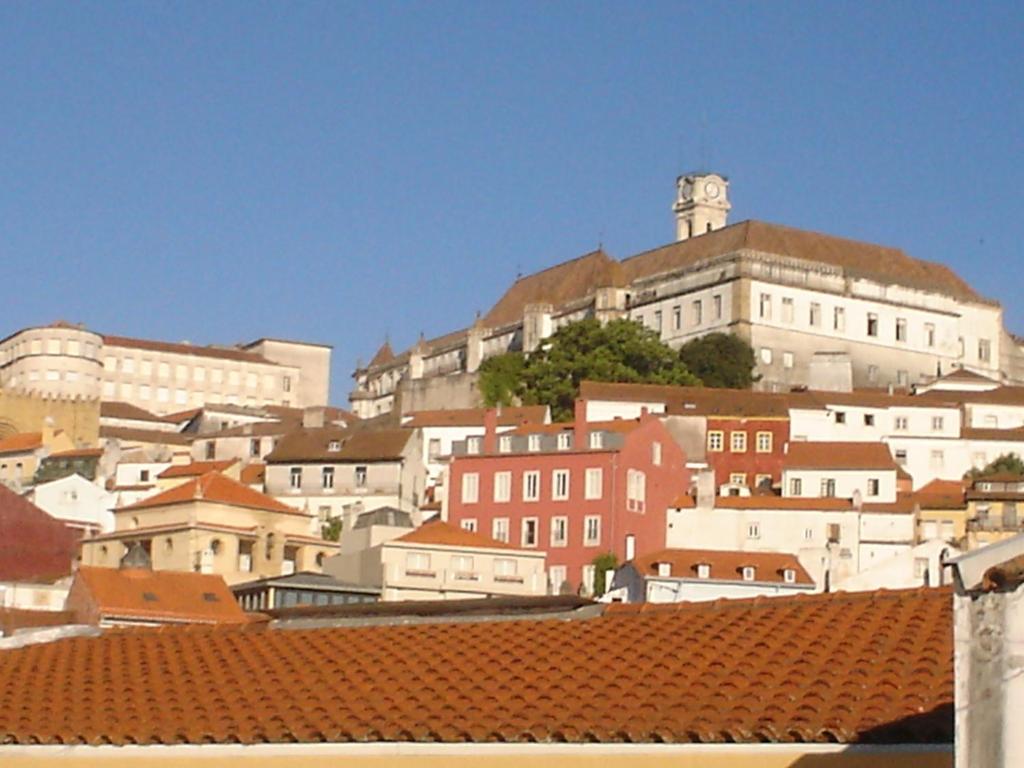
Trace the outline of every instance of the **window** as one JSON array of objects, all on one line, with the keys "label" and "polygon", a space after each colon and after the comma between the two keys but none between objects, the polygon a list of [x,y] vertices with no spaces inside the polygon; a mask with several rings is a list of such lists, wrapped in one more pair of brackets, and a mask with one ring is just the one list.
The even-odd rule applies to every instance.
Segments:
[{"label": "window", "polygon": [[708,431],[708,451],[717,452],[723,451],[724,447],[724,432],[720,430]]},{"label": "window", "polygon": [[167,387],[158,387],[157,394],[157,398],[158,402],[165,403],[169,402],[169,391]]},{"label": "window", "polygon": [[867,323],[866,332],[869,337],[877,337],[878,333],[878,316],[874,313],[868,313],[867,318]]},{"label": "window", "polygon": [[433,438],[429,440],[428,447],[428,458],[434,459],[440,456],[441,452],[441,442],[439,438]]},{"label": "window", "polygon": [[587,468],[585,471],[585,500],[594,500],[601,499],[603,495],[603,472],[602,468]]},{"label": "window", "polygon": [[368,472],[366,466],[356,466],[354,469],[354,480],[355,486],[361,488],[367,486],[367,476]]},{"label": "window", "polygon": [[822,478],[820,486],[820,497],[830,498],[835,496],[836,492],[836,483],[834,478]]},{"label": "window", "polygon": [[461,576],[469,578],[477,578],[473,572],[474,566],[474,557],[467,555],[454,555],[451,561],[452,569],[455,573],[457,577]]},{"label": "window", "polygon": [[790,478],[790,496],[798,497],[802,495],[802,478]]},{"label": "window", "polygon": [[145,483],[149,482],[150,472],[149,470],[140,470],[139,475],[139,479],[140,483]]},{"label": "window", "polygon": [[907,342],[907,321],[903,318],[897,318],[895,328],[895,340],[898,342]]},{"label": "window", "polygon": [[511,501],[511,493],[512,473],[508,470],[494,473],[493,501],[497,503],[505,503]]},{"label": "window", "polygon": [[769,431],[758,431],[756,434],[756,452],[761,453],[768,453],[772,452],[773,446],[773,434]]},{"label": "window", "polygon": [[334,488],[334,481],[335,471],[334,467],[322,467],[322,487],[326,490]]},{"label": "window", "polygon": [[944,426],[944,418],[941,416],[932,416],[931,423],[932,431],[942,431]]},{"label": "window", "polygon": [[476,532],[478,528],[477,524],[477,520],[474,518],[466,518],[461,521],[460,527],[464,530],[470,532]]},{"label": "window", "polygon": [[[302,485],[302,476],[303,472],[301,467],[292,467],[290,470],[290,487],[293,489],[300,489]],[[212,446],[212,443],[207,444]]]},{"label": "window", "polygon": [[979,339],[978,344],[978,358],[980,362],[989,362],[991,358],[991,342],[986,339]]},{"label": "window", "polygon": [[529,471],[523,473],[523,501],[538,501],[540,494],[540,471]]},{"label": "window", "polygon": [[878,366],[873,364],[869,364],[867,370],[867,375],[869,383],[877,383],[879,370]]},{"label": "window", "polygon": [[730,448],[731,452],[746,452],[747,446],[747,435],[746,431],[732,431],[730,434]]},{"label": "window", "polygon": [[466,445],[466,453],[473,455],[480,454],[482,447],[482,438],[478,436],[467,438]]},{"label": "window", "polygon": [[701,563],[697,565],[697,574],[698,578],[702,579],[706,579],[710,578],[710,564],[705,563]]},{"label": "window", "polygon": [[795,360],[793,352],[783,352],[783,367],[787,369],[793,369]]},{"label": "window", "polygon": [[880,483],[879,479],[875,478],[868,478],[867,495],[870,497],[877,497],[880,492]]},{"label": "window", "polygon": [[496,558],[494,562],[494,575],[497,580],[515,580],[517,576],[517,560],[510,558]]},{"label": "window", "polygon": [[841,531],[839,523],[829,523],[827,526],[827,539],[829,543],[839,543],[841,539]]},{"label": "window", "polygon": [[653,315],[653,330],[659,333],[662,331],[662,313],[660,310],[656,310]]},{"label": "window", "polygon": [[692,302],[692,308],[694,325],[700,325],[703,321],[703,315],[702,300],[696,300]]},{"label": "window", "polygon": [[511,452],[512,448],[512,440],[511,436],[500,436],[498,442],[499,453],[507,453]]},{"label": "window", "polygon": [[765,293],[761,293],[759,299],[759,315],[761,319],[771,320],[771,296]]},{"label": "window", "polygon": [[601,449],[603,446],[603,432],[595,431],[589,434],[589,445],[591,449]]},{"label": "window", "polygon": [[906,370],[897,370],[897,384],[902,387],[906,387],[909,383],[909,372]]},{"label": "window", "polygon": [[253,548],[253,543],[246,541],[239,541],[238,570],[247,573],[252,572],[253,568],[252,558]]},{"label": "window", "polygon": [[742,577],[744,581],[752,581],[755,579],[756,569],[752,566],[743,566],[742,571]]},{"label": "window", "polygon": [[250,457],[257,458],[260,456],[260,438],[254,438],[250,439],[249,452]]},{"label": "window", "polygon": [[925,343],[927,347],[931,348],[935,346],[935,334],[936,332],[935,325],[931,323],[925,323]]},{"label": "window", "polygon": [[139,387],[139,395],[140,399],[145,400],[149,400],[151,397],[151,387],[147,384],[141,384]]},{"label": "window", "polygon": [[561,470],[553,470],[552,475],[552,500],[565,500],[569,498],[569,485],[570,475],[569,470],[559,469]]},{"label": "window", "polygon": [[207,441],[205,444],[205,456],[206,460],[214,460],[216,452],[216,445],[214,441]]},{"label": "window", "polygon": [[672,311],[673,315],[673,329],[677,330],[681,329],[682,325],[682,310],[680,305],[674,306]]},{"label": "window", "polygon": [[551,547],[566,547],[568,539],[568,518],[564,516],[560,516],[551,518]]},{"label": "window", "polygon": [[772,364],[773,356],[771,348],[763,347],[760,350],[760,357],[763,364],[768,365]]},{"label": "window", "polygon": [[819,327],[821,324],[821,304],[813,301],[810,305],[809,314],[809,324],[813,327]]},{"label": "window", "polygon": [[592,564],[582,566],[582,590],[584,595],[592,595],[594,591],[594,586],[596,567]]},{"label": "window", "polygon": [[908,417],[904,416],[896,416],[894,423],[894,429],[897,431],[906,431],[908,428]]},{"label": "window", "polygon": [[944,468],[944,452],[941,450],[932,450],[930,453],[930,467],[932,470],[939,471]]},{"label": "window", "polygon": [[341,447],[341,440],[331,440],[328,444],[328,452],[336,452],[340,451]]},{"label": "window", "polygon": [[562,590],[567,581],[567,571],[566,566],[553,566],[549,568],[549,586],[551,594],[559,594]]},{"label": "window", "polygon": [[842,411],[835,411],[835,424],[846,424],[846,413]]},{"label": "window", "polygon": [[865,426],[875,426],[875,414],[863,414],[863,422]]},{"label": "window", "polygon": [[639,512],[644,512],[646,492],[645,490],[646,480],[645,474],[641,471],[631,469],[627,471],[627,510]]},{"label": "window", "polygon": [[655,466],[660,466],[662,462],[662,444],[656,440],[652,445],[652,464]]},{"label": "window", "polygon": [[783,570],[784,583],[795,583],[796,579],[796,570],[789,568],[787,568]]},{"label": "window", "polygon": [[782,322],[791,324],[794,320],[794,303],[792,297],[784,297],[781,301],[781,318]]},{"label": "window", "polygon": [[897,464],[904,465],[907,461],[907,453],[906,449],[897,449],[894,453],[894,458]]},{"label": "window", "polygon": [[540,435],[536,434],[532,434],[528,436],[528,450],[532,452],[536,452],[540,450],[541,444],[541,439]]},{"label": "window", "polygon": [[845,309],[842,307],[835,307],[833,315],[833,327],[834,331],[845,332]]},{"label": "window", "polygon": [[729,478],[729,483],[732,485],[746,486],[746,473],[730,473]]},{"label": "window", "polygon": [[772,476],[769,474],[759,474],[755,474],[754,484],[755,488],[770,489],[772,485]]},{"label": "window", "polygon": [[601,539],[601,520],[600,516],[593,515],[584,517],[584,546],[599,546]]},{"label": "window", "polygon": [[509,518],[505,517],[494,518],[492,522],[492,538],[505,543],[509,543]]},{"label": "window", "polygon": [[408,575],[434,575],[430,570],[431,566],[430,554],[422,552],[409,552],[406,556],[406,563],[405,570]]},{"label": "window", "polygon": [[558,434],[557,439],[557,450],[569,450],[572,446],[572,433],[567,431]]},{"label": "window", "polygon": [[805,528],[804,535],[804,541],[812,541],[814,538],[814,532],[813,528],[807,527],[809,528]]},{"label": "window", "polygon": [[759,539],[761,531],[760,530],[760,526],[758,522],[750,522],[747,526],[747,539]]},{"label": "window", "polygon": [[461,499],[463,504],[472,504],[478,502],[479,490],[479,473],[466,473],[462,476],[461,489]]},{"label": "window", "polygon": [[525,547],[533,547],[537,546],[538,536],[538,522],[537,518],[525,518],[522,520],[521,541],[521,545]]}]

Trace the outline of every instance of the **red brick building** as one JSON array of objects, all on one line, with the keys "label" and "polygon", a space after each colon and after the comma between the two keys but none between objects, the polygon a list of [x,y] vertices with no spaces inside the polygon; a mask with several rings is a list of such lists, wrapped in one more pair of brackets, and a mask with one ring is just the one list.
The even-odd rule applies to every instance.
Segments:
[{"label": "red brick building", "polygon": [[77,556],[80,533],[68,527],[0,483],[0,581],[26,581],[43,582],[55,580],[71,573],[73,563]]},{"label": "red brick building", "polygon": [[592,590],[595,557],[611,551],[621,562],[665,546],[667,508],[691,483],[683,452],[657,417],[645,414],[638,419],[587,423],[582,403],[577,404],[575,422],[545,425],[526,425],[499,436],[495,430],[495,414],[490,412],[485,436],[456,443],[451,464],[447,517],[450,522],[523,547],[546,550],[550,590]]}]

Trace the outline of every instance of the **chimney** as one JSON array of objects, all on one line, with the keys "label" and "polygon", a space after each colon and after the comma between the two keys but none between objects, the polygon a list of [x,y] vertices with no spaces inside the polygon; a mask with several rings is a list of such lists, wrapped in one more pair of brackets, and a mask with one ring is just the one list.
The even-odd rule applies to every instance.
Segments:
[{"label": "chimney", "polygon": [[498,409],[490,408],[485,410],[484,419],[484,427],[485,431],[482,449],[482,453],[486,455],[497,453],[497,433]]},{"label": "chimney", "polygon": [[714,508],[715,502],[715,477],[713,469],[701,469],[696,474],[696,504],[699,509],[709,509]]},{"label": "chimney", "polygon": [[322,406],[315,406],[304,409],[302,417],[302,424],[303,428],[322,428],[325,424],[325,408]]},{"label": "chimney", "polygon": [[575,450],[582,450],[588,447],[588,431],[586,415],[587,409],[587,401],[581,398],[575,399],[574,408],[573,439],[573,446]]}]

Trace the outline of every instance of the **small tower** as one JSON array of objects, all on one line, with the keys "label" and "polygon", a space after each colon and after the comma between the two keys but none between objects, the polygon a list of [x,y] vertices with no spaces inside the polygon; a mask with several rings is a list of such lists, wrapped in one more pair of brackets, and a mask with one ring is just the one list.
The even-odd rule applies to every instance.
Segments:
[{"label": "small tower", "polygon": [[676,216],[677,228],[677,241],[682,241],[726,226],[728,213],[731,208],[728,197],[728,179],[720,174],[700,172],[682,175],[677,178],[677,196],[672,209]]}]

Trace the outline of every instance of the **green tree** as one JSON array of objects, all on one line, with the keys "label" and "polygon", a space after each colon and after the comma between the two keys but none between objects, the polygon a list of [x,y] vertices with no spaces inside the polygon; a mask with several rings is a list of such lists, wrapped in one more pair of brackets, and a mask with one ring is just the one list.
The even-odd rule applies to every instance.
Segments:
[{"label": "green tree", "polygon": [[335,516],[329,518],[321,525],[321,532],[323,540],[332,541],[339,541],[342,528],[342,518]]},{"label": "green tree", "polygon": [[999,473],[1007,473],[1020,476],[1024,476],[1024,461],[1015,453],[1002,454],[983,468],[979,469],[975,468],[970,471],[969,476],[973,478],[985,477]]},{"label": "green tree", "polygon": [[606,579],[606,571],[613,570],[619,565],[615,553],[608,552],[595,557],[592,563],[595,569],[594,584],[594,598],[602,597],[607,590]]},{"label": "green tree", "polygon": [[486,407],[492,407],[500,405],[507,406],[515,404],[525,361],[521,352],[510,352],[485,359],[480,366],[480,390]]},{"label": "green tree", "polygon": [[712,333],[688,342],[681,347],[679,354],[681,360],[691,373],[698,377],[706,387],[748,389],[757,379],[754,373],[755,361],[754,351],[747,342],[735,335],[723,333]]},{"label": "green tree", "polygon": [[554,420],[565,420],[572,416],[574,402],[582,380],[613,382],[682,385],[699,385],[701,381],[688,371],[676,352],[662,342],[655,332],[632,320],[614,320],[604,325],[593,318],[563,326],[547,339],[542,347],[527,357],[521,371],[517,393],[522,403],[549,405]]}]

